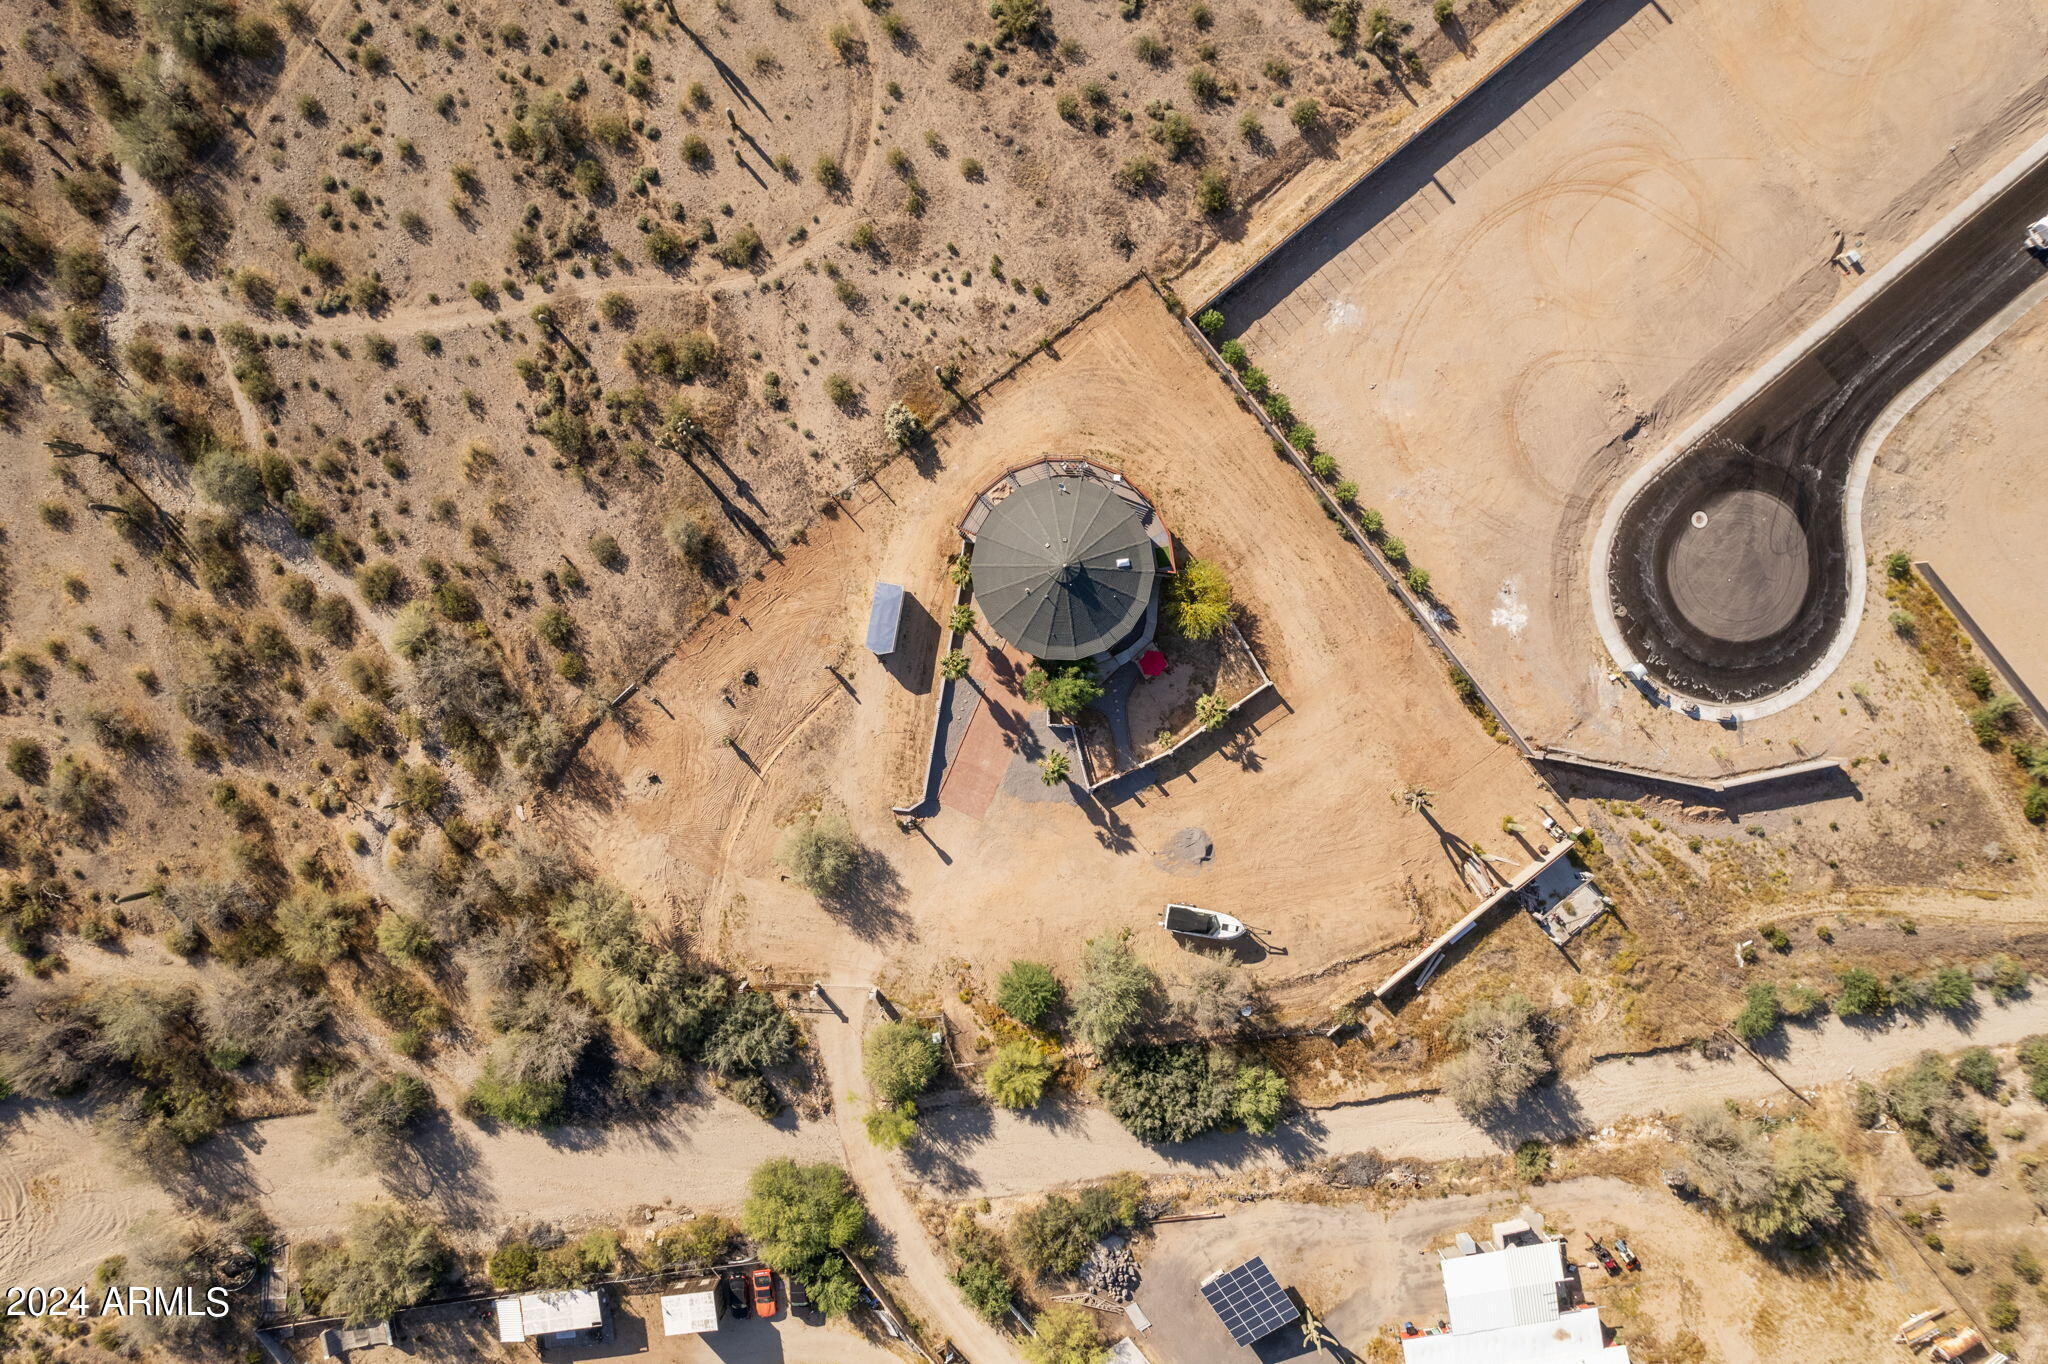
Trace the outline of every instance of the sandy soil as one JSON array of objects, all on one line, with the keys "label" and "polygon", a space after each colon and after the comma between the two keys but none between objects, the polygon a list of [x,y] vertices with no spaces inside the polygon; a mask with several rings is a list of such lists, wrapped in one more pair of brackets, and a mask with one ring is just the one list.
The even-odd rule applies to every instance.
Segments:
[{"label": "sandy soil", "polygon": [[[1734,735],[1653,710],[1604,677],[1608,664],[1587,619],[1585,536],[1606,492],[1621,474],[1852,285],[1826,264],[1844,236],[1876,266],[2039,132],[2047,113],[2037,81],[2048,29],[2039,6],[1912,4],[1873,27],[1865,8],[1842,0],[1776,0],[1735,13],[1710,4],[1650,7],[1542,98],[1542,117],[1517,117],[1444,173],[1446,205],[1428,188],[1427,226],[1393,238],[1245,336],[1249,350],[1433,578],[1458,622],[1460,650],[1534,740],[1671,771],[1728,771],[1772,765],[1796,752],[1859,753],[1874,730],[1854,708],[1800,707]],[[1902,662],[1891,641],[1865,638],[1837,677],[1845,688]],[[1960,30],[1936,53],[1905,36],[1953,20]]]},{"label": "sandy soil", "polygon": [[[1143,928],[1163,899],[1194,896],[1261,929],[1253,968],[1277,989],[1327,999],[1341,990],[1340,972],[1454,912],[1467,896],[1435,832],[1391,797],[1411,785],[1431,788],[1442,825],[1478,838],[1511,812],[1531,824],[1540,792],[1527,769],[1462,711],[1415,631],[1197,360],[1157,299],[1139,286],[984,398],[971,420],[947,428],[931,461],[897,463],[695,636],[597,738],[551,808],[553,822],[650,905],[702,921],[701,941],[732,959],[791,969],[844,960],[863,943],[889,949],[892,973],[919,982],[954,958],[986,970],[1025,953],[1070,961],[1083,936],[1121,925]],[[980,821],[942,810],[916,839],[899,833],[886,808],[913,790],[930,724],[931,659],[858,655],[857,639],[874,579],[904,583],[915,601],[907,620],[941,615],[952,594],[942,575],[955,521],[970,496],[1003,466],[1060,449],[1086,453],[1128,470],[1191,553],[1218,561],[1232,579],[1279,699],[1112,812],[998,796]],[[824,905],[779,876],[774,859],[782,825],[820,801],[845,808],[874,857],[855,893]],[[1209,830],[1217,853],[1196,882],[1160,873],[1148,853],[1189,825]],[[1142,950],[1164,963],[1175,951],[1161,934],[1143,934]]]},{"label": "sandy soil", "polygon": [[2048,418],[2042,375],[2048,372],[2048,309],[2038,308],[1941,386],[1897,428],[1878,457],[1868,492],[1866,526],[1873,550],[1882,553],[1899,547],[1930,563],[2037,695],[2048,695],[2048,624],[2032,606],[2034,598],[2014,585],[2048,580],[2048,544],[2037,532],[2044,510],[2044,493],[2039,476],[2039,434]]},{"label": "sandy soil", "polygon": [[1709,1360],[1733,1364],[1799,1358],[1821,1364],[1851,1364],[1869,1359],[1872,1335],[1920,1309],[1935,1286],[1925,1269],[1887,1244],[1819,1273],[1774,1265],[1696,1207],[1616,1179],[1586,1178],[1530,1189],[1524,1195],[1459,1195],[1410,1203],[1386,1214],[1355,1206],[1328,1207],[1274,1202],[1230,1209],[1225,1219],[1157,1226],[1145,1250],[1139,1302],[1156,1325],[1139,1340],[1158,1364],[1253,1358],[1232,1346],[1200,1299],[1197,1286],[1206,1275],[1257,1254],[1320,1315],[1337,1340],[1365,1358],[1369,1341],[1410,1321],[1434,1326],[1446,1313],[1436,1249],[1462,1230],[1484,1238],[1492,1222],[1536,1214],[1552,1232],[1567,1232],[1573,1258],[1592,1261],[1585,1237],[1624,1235],[1645,1264],[1642,1271],[1612,1280],[1596,1268],[1581,1275],[1586,1297],[1635,1358]]}]

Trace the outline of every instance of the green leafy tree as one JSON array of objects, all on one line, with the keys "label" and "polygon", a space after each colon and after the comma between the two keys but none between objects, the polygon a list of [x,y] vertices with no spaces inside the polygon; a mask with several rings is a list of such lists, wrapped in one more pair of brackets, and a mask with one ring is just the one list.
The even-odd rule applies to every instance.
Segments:
[{"label": "green leafy tree", "polygon": [[769,995],[759,991],[750,991],[737,996],[723,1014],[704,1047],[702,1059],[707,1067],[726,1077],[753,1075],[786,1063],[794,1057],[799,1035],[789,1016]]},{"label": "green leafy tree", "polygon": [[1039,962],[1014,960],[998,980],[996,1002],[1003,1011],[1027,1026],[1036,1025],[1059,1005],[1063,990],[1051,968]]},{"label": "green leafy tree", "polygon": [[1134,1135],[1147,1142],[1184,1142],[1231,1121],[1237,1068],[1232,1058],[1219,1048],[1186,1044],[1170,1046],[1141,1046],[1122,1048],[1110,1054],[1100,1073],[1099,1085],[1104,1106]]},{"label": "green leafy tree", "polygon": [[906,1020],[882,1024],[869,1033],[864,1044],[866,1076],[881,1103],[888,1105],[900,1104],[913,1099],[927,1088],[937,1073],[941,1062],[940,1048],[926,1028]]},{"label": "green leafy tree", "polygon": [[1231,1099],[1231,1116],[1253,1134],[1266,1134],[1274,1130],[1288,1094],[1288,1087],[1284,1077],[1267,1065],[1241,1065],[1236,1072]]},{"label": "green leafy tree", "polygon": [[1798,1244],[1820,1239],[1843,1227],[1849,1219],[1849,1174],[1840,1154],[1821,1135],[1800,1126],[1770,1137],[1759,1126],[1720,1107],[1707,1107],[1685,1114],[1675,1126],[1695,1185],[1741,1235],[1760,1243]]},{"label": "green leafy tree", "polygon": [[1075,663],[1058,663],[1048,666],[1041,664],[1027,670],[1021,685],[1025,699],[1044,705],[1053,715],[1070,716],[1078,714],[1101,697],[1104,689],[1094,676],[1093,664],[1083,661]]},{"label": "green leafy tree", "polygon": [[918,1129],[918,1120],[915,1105],[907,1101],[899,1104],[872,1109],[864,1116],[864,1127],[871,1143],[881,1149],[893,1151],[906,1146],[915,1136]]},{"label": "green leafy tree", "polygon": [[1169,581],[1165,595],[1169,619],[1179,634],[1192,639],[1207,639],[1218,633],[1230,619],[1233,609],[1232,588],[1220,568],[1209,560],[1191,559]]},{"label": "green leafy tree", "polygon": [[447,1268],[451,1258],[437,1228],[416,1211],[389,1202],[357,1206],[351,1213],[341,1244],[302,1259],[301,1286],[309,1301],[317,1302],[323,1312],[345,1317],[352,1326],[383,1318],[425,1299]]},{"label": "green leafy tree", "polygon": [[775,1269],[799,1275],[809,1287],[820,1265],[837,1252],[862,1253],[868,1212],[843,1168],[826,1162],[803,1164],[781,1158],[758,1166],[751,1176],[741,1223],[763,1261]]}]

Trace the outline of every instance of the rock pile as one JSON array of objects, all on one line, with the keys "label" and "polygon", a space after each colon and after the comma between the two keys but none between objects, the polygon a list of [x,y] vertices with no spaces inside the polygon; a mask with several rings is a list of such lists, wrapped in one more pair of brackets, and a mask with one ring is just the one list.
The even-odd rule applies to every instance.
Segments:
[{"label": "rock pile", "polygon": [[1120,1236],[1100,1242],[1078,1270],[1079,1280],[1088,1291],[1119,1302],[1130,1302],[1140,1282],[1139,1266],[1127,1243]]}]

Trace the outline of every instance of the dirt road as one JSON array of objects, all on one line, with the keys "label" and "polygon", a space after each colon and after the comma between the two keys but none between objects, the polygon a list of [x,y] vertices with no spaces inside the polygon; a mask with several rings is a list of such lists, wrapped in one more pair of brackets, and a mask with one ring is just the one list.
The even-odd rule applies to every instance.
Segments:
[{"label": "dirt road", "polygon": [[[1148,1147],[1129,1135],[1103,1109],[1052,1105],[1022,1116],[996,1110],[959,1108],[931,1114],[911,1162],[929,1182],[951,1197],[1015,1195],[1131,1170],[1152,1173],[1218,1173],[1262,1165],[1274,1167],[1370,1148],[1391,1156],[1445,1159],[1493,1154],[1532,1136],[1552,1141],[1590,1134],[1633,1116],[1677,1111],[1701,1101],[1758,1099],[1786,1093],[1778,1079],[1745,1055],[1714,1063],[1686,1052],[1609,1061],[1547,1091],[1510,1123],[1492,1131],[1468,1122],[1445,1098],[1422,1094],[1308,1112],[1269,1137],[1215,1136],[1171,1147]],[[1925,1050],[2006,1044],[2048,1029],[2048,993],[2009,1006],[1988,1008],[1963,1027],[1946,1018],[1857,1029],[1834,1019],[1790,1031],[1781,1050],[1766,1056],[1777,1076],[1803,1090],[1896,1067]]]},{"label": "dirt road", "polygon": [[843,1021],[833,1015],[823,1016],[818,1026],[819,1049],[839,1101],[834,1106],[848,1170],[860,1188],[899,1274],[921,1290],[913,1307],[920,1318],[978,1364],[993,1364],[1018,1358],[1008,1337],[977,1315],[951,1287],[944,1258],[924,1232],[915,1211],[897,1179],[893,1158],[868,1141],[861,1120],[865,1107],[844,1097],[864,1091],[860,1047],[868,1001],[857,993],[843,991],[839,1003],[846,1016]]}]

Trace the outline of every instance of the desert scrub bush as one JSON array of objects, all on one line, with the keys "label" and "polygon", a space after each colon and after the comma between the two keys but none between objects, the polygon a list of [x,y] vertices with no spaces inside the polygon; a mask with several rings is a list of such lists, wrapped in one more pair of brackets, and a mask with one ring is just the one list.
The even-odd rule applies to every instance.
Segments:
[{"label": "desert scrub bush", "polygon": [[1862,968],[1850,968],[1838,974],[1838,989],[1832,1004],[1833,1010],[1840,1017],[1849,1018],[1870,1016],[1888,1010],[1893,1002],[1885,986],[1873,973]]},{"label": "desert scrub bush", "polygon": [[870,1031],[864,1043],[864,1072],[880,1103],[893,1106],[914,1099],[928,1087],[938,1071],[941,1060],[939,1047],[927,1028],[906,1019],[880,1025]]},{"label": "desert scrub bush", "polygon": [[430,1091],[422,1081],[409,1074],[388,1075],[360,1068],[330,1080],[321,1093],[322,1105],[334,1129],[322,1152],[330,1160],[345,1160],[375,1168],[388,1164],[411,1127],[432,1104]]},{"label": "desert scrub bush", "polygon": [[1776,987],[1768,982],[1759,982],[1748,987],[1744,1005],[1731,1025],[1738,1037],[1747,1042],[1764,1037],[1777,1029],[1781,1024],[1782,1012]]},{"label": "desert scrub bush", "polygon": [[1002,1045],[984,1070],[983,1078],[991,1098],[1001,1106],[1018,1110],[1028,1109],[1040,1102],[1046,1087],[1059,1071],[1060,1060],[1034,1043],[1020,1039]]},{"label": "desert scrub bush", "polygon": [[1849,1214],[1849,1172],[1837,1150],[1812,1129],[1796,1126],[1772,1133],[1722,1107],[1703,1107],[1683,1115],[1674,1128],[1686,1157],[1688,1174],[1701,1193],[1742,1236],[1762,1244],[1802,1245],[1822,1240],[1847,1225]]},{"label": "desert scrub bush", "polygon": [[851,412],[859,403],[859,391],[850,375],[836,371],[826,376],[823,383],[824,392],[830,401],[843,411]]},{"label": "desert scrub bush", "polygon": [[1135,194],[1155,189],[1162,181],[1157,163],[1149,156],[1141,154],[1127,159],[1113,177],[1116,186],[1125,192]]},{"label": "desert scrub bush", "polygon": [[778,856],[783,865],[799,883],[816,895],[825,896],[843,890],[852,880],[861,856],[861,846],[843,815],[829,813],[800,815],[784,839]]},{"label": "desert scrub bush", "polygon": [[951,1276],[966,1302],[988,1321],[1001,1321],[1008,1313],[1014,1300],[1016,1286],[1007,1262],[1007,1252],[1000,1235],[979,1223],[972,1212],[963,1210],[956,1217],[947,1237],[947,1248],[958,1263]]},{"label": "desert scrub bush", "polygon": [[82,216],[95,221],[105,216],[119,199],[121,191],[120,182],[97,168],[82,167],[59,184],[59,194],[71,208]]},{"label": "desert scrub bush", "polygon": [[1482,1114],[1511,1106],[1555,1069],[1538,1033],[1535,1007],[1522,995],[1511,991],[1496,997],[1473,1000],[1454,1020],[1449,1033],[1463,1051],[1444,1066],[1441,1077],[1446,1094],[1467,1115]]},{"label": "desert scrub bush", "polygon": [[650,1249],[653,1259],[661,1267],[708,1266],[719,1263],[730,1254],[739,1236],[739,1228],[727,1218],[704,1213],[652,1238]]},{"label": "desert scrub bush", "polygon": [[[1937,1052],[1926,1052],[1913,1065],[1888,1075],[1878,1089],[1884,1109],[1897,1123],[1913,1155],[1928,1167],[1961,1162],[1981,1172],[1989,1166],[1988,1140],[1982,1120],[1973,1112],[1962,1092],[1958,1070]],[[1996,1085],[1996,1062],[1991,1065],[1990,1084]]]},{"label": "desert scrub bush", "polygon": [[735,230],[720,243],[714,253],[721,263],[731,269],[748,269],[756,264],[762,252],[762,241],[758,233],[750,223]]},{"label": "desert scrub bush", "polygon": [[1041,37],[1050,18],[1050,12],[1044,0],[994,0],[989,7],[989,14],[995,25],[997,44],[1002,45],[1031,44]]},{"label": "desert scrub bush", "polygon": [[884,434],[897,449],[909,449],[925,436],[925,426],[917,414],[901,401],[890,403],[883,415]]},{"label": "desert scrub bush", "polygon": [[357,1325],[389,1316],[426,1298],[448,1268],[452,1259],[436,1227],[417,1213],[390,1202],[357,1206],[350,1215],[347,1232],[337,1246],[300,1249],[300,1284],[309,1306]]},{"label": "desert scrub bush", "polygon": [[1322,128],[1324,120],[1323,110],[1319,101],[1311,97],[1304,97],[1295,101],[1289,109],[1289,120],[1296,130],[1304,136],[1313,135]]},{"label": "desert scrub bush", "polygon": [[1014,960],[998,980],[996,998],[998,1007],[1026,1026],[1037,1026],[1059,1005],[1062,994],[1060,983],[1050,967],[1036,961]]},{"label": "desert scrub bush", "polygon": [[1205,170],[1197,178],[1195,193],[1197,208],[1207,216],[1220,216],[1232,211],[1232,200],[1228,180],[1218,172]]},{"label": "desert scrub bush", "polygon": [[406,582],[404,574],[397,564],[389,560],[381,560],[364,566],[356,573],[356,585],[364,600],[373,607],[390,607],[400,602],[405,594]]},{"label": "desert scrub bush", "polygon": [[1099,1052],[1107,1052],[1121,1044],[1147,1015],[1156,990],[1156,977],[1136,956],[1130,945],[1130,932],[1126,930],[1089,939],[1084,945],[1082,979],[1073,996],[1072,1012],[1075,1033]]},{"label": "desert scrub bush", "polygon": [[675,554],[686,564],[700,572],[709,573],[716,567],[720,546],[718,538],[701,515],[691,510],[677,510],[664,519],[662,526],[663,537]]},{"label": "desert scrub bush", "polygon": [[1019,1213],[1011,1224],[1011,1242],[1025,1268],[1040,1277],[1072,1274],[1093,1250],[1100,1238],[1131,1226],[1136,1217],[1143,1191],[1142,1181],[1136,1174],[1121,1174],[1102,1184],[1083,1189],[1073,1197],[1053,1193]]}]

